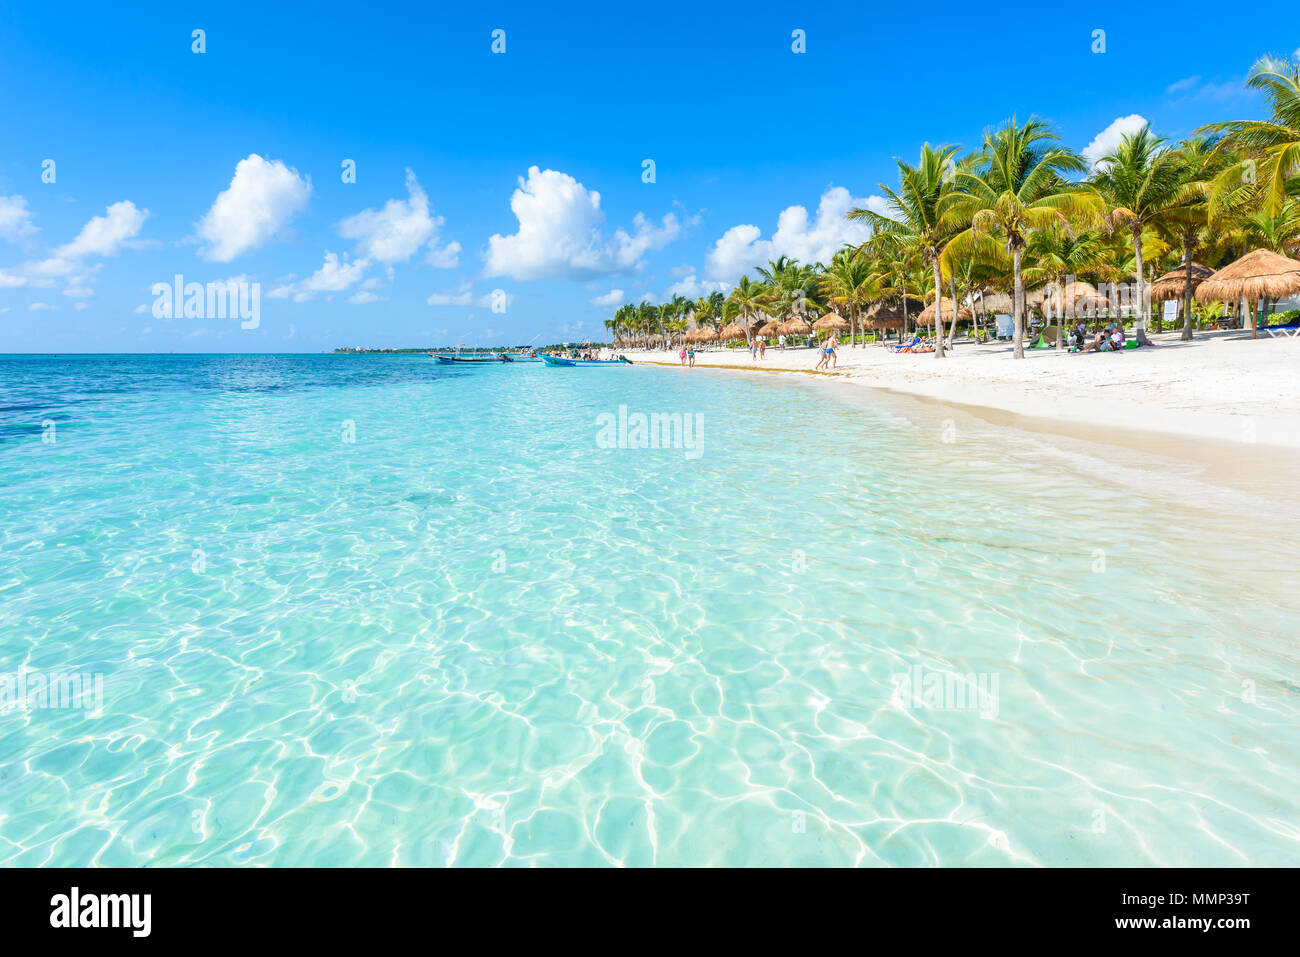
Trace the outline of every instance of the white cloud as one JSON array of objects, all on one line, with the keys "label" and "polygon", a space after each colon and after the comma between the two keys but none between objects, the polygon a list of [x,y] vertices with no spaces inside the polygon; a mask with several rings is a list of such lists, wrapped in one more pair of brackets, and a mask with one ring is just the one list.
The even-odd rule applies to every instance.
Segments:
[{"label": "white cloud", "polygon": [[846,219],[845,214],[854,207],[871,208],[883,215],[886,211],[885,200],[880,197],[854,198],[844,187],[831,187],[821,196],[815,218],[810,221],[807,209],[801,205],[789,206],[779,214],[776,232],[766,241],[759,227],[749,224],[733,226],[716,241],[707,258],[707,274],[715,281],[733,282],[753,267],[783,255],[807,264],[829,261],[837,250],[846,244],[861,245],[871,234],[871,227],[865,223]]},{"label": "white cloud", "polygon": [[124,247],[138,245],[132,241],[138,236],[144,222],[150,214],[148,210],[137,208],[132,202],[124,200],[108,206],[104,215],[91,217],[72,241],[56,248],[46,259],[25,262],[13,273],[0,272],[0,289],[29,285],[35,288],[52,288],[58,280],[64,280],[66,296],[84,298],[94,294],[89,285],[94,274],[101,268],[101,264],[88,264],[83,261],[88,258],[113,256]]},{"label": "white cloud", "polygon": [[84,310],[88,308],[88,304],[83,301],[79,301],[75,303],[73,308],[76,310]]},{"label": "white cloud", "polygon": [[128,241],[138,235],[145,219],[149,216],[149,211],[138,209],[132,202],[124,200],[108,206],[105,216],[97,216],[88,221],[73,241],[56,250],[56,257],[63,259],[78,259],[90,256],[112,256]]},{"label": "white cloud", "polygon": [[447,291],[431,294],[426,300],[427,304],[433,306],[456,306],[460,307],[473,306],[490,309],[499,306],[507,308],[515,299],[514,295],[501,292],[501,296],[496,296],[497,290],[490,291],[476,298],[472,295],[472,282],[463,282],[455,291]]},{"label": "white cloud", "polygon": [[409,168],[406,172],[407,200],[390,199],[381,210],[367,209],[341,221],[337,229],[343,237],[358,240],[357,255],[386,264],[408,261],[421,246],[430,241],[429,262],[442,268],[456,268],[459,243],[439,247],[434,235],[444,222],[443,218],[431,215],[428,198],[413,172]]},{"label": "white cloud", "polygon": [[453,269],[459,266],[459,254],[462,248],[459,242],[454,241],[443,246],[431,245],[426,261],[430,265],[442,269]]},{"label": "white cloud", "polygon": [[666,298],[670,299],[678,295],[693,299],[710,294],[715,291],[726,293],[732,287],[728,282],[710,280],[700,281],[694,272],[692,272],[669,287],[665,294]]},{"label": "white cloud", "polygon": [[601,308],[610,308],[623,304],[624,300],[624,292],[620,289],[611,289],[608,293],[591,299],[590,303],[594,306]]},{"label": "white cloud", "polygon": [[365,258],[350,260],[345,255],[342,259],[337,253],[327,251],[324,256],[324,263],[312,275],[297,283],[289,283],[272,289],[267,295],[273,299],[291,298],[295,302],[309,301],[320,294],[331,294],[344,291],[359,282],[370,264]]},{"label": "white cloud", "polygon": [[347,299],[348,302],[354,304],[367,304],[386,300],[386,297],[380,296],[373,292],[366,290],[361,290],[356,293]]},{"label": "white cloud", "polygon": [[140,304],[134,308],[133,312],[136,314],[143,314],[150,311],[149,306],[144,304]]},{"label": "white cloud", "polygon": [[39,230],[32,222],[25,198],[20,195],[0,196],[0,237],[12,243],[22,243],[31,239]]},{"label": "white cloud", "polygon": [[1167,94],[1175,95],[1186,92],[1194,87],[1201,79],[1199,75],[1195,75],[1178,80],[1168,86],[1166,90]]},{"label": "white cloud", "polygon": [[518,221],[518,231],[509,237],[496,234],[489,238],[485,275],[507,275],[518,280],[553,279],[587,279],[610,274],[635,272],[641,268],[643,255],[649,250],[660,248],[680,236],[681,226],[674,214],[666,214],[657,227],[639,213],[634,219],[631,233],[619,227],[608,240],[601,231],[605,220],[598,192],[587,190],[580,182],[563,172],[532,167],[511,196],[511,208]]},{"label": "white cloud", "polygon": [[457,290],[431,294],[426,301],[429,306],[468,306],[473,304],[471,284],[467,282],[462,284]]},{"label": "white cloud", "polygon": [[1083,151],[1082,155],[1091,168],[1095,169],[1103,158],[1119,146],[1123,136],[1135,134],[1149,123],[1142,115],[1133,114],[1128,116],[1117,118],[1096,136]]},{"label": "white cloud", "polygon": [[29,311],[52,311],[56,309],[56,307],[50,304],[42,302],[34,302],[29,305]]},{"label": "white cloud", "polygon": [[280,161],[269,161],[254,153],[238,163],[230,186],[220,194],[198,225],[197,236],[208,245],[201,251],[205,259],[227,263],[246,250],[262,245],[286,226],[296,213],[305,208],[311,193],[310,179],[303,177]]}]

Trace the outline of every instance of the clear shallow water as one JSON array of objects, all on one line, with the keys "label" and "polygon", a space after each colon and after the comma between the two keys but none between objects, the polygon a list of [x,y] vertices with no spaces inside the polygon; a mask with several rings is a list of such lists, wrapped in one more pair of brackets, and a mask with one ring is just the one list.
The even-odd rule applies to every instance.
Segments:
[{"label": "clear shallow water", "polygon": [[[945,443],[941,427],[788,383],[673,369],[442,368],[421,357],[174,357],[0,357],[0,674],[90,672],[105,676],[101,714],[43,708],[0,715],[0,863],[15,865],[861,864],[865,865],[1294,864],[1300,861],[1300,659],[1296,650],[1300,545],[1285,519],[1258,531],[1227,509],[1148,475],[1141,493],[1107,479],[1107,468],[1013,433],[962,427]],[[703,413],[703,452],[598,448],[597,415],[629,411]],[[997,690],[981,707],[926,708],[898,688],[899,675],[971,674]]]}]

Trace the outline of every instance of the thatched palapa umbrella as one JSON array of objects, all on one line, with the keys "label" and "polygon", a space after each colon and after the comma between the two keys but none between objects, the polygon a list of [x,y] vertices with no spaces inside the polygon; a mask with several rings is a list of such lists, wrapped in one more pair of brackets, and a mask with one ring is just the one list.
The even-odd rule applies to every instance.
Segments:
[{"label": "thatched palapa umbrella", "polygon": [[757,328],[756,335],[767,337],[777,336],[779,324],[774,320],[769,320]]},{"label": "thatched palapa umbrella", "polygon": [[[951,298],[941,298],[939,307],[940,325],[953,319],[954,311],[954,304]],[[924,325],[933,323],[935,318],[935,310],[934,303],[930,303],[917,318],[918,323]],[[970,311],[965,306],[957,307],[956,314],[958,321],[969,321],[973,318]]]},{"label": "thatched palapa umbrella", "polygon": [[1274,300],[1300,293],[1300,262],[1266,249],[1257,249],[1206,278],[1195,291],[1195,298],[1201,302],[1224,301],[1238,302],[1243,299],[1255,304],[1251,314],[1252,339],[1257,336],[1256,314],[1259,300]]},{"label": "thatched palapa umbrella", "polygon": [[1110,308],[1110,300],[1089,283],[1077,281],[1068,284],[1062,289],[1056,285],[1048,286],[1039,306],[1045,317],[1055,318],[1078,317],[1081,313],[1085,317],[1095,316]]},{"label": "thatched palapa umbrella", "polygon": [[[978,298],[978,311],[983,315],[1009,314],[1014,312],[1014,303],[1011,295],[1003,292],[988,292]],[[1029,301],[1030,294],[1026,293],[1026,305],[1033,305]]]},{"label": "thatched palapa umbrella", "polygon": [[812,332],[812,326],[804,319],[797,316],[778,325],[777,327],[779,334],[787,335],[806,335]]},{"label": "thatched palapa umbrella", "polygon": [[848,320],[836,313],[832,312],[816,320],[812,325],[812,329],[819,332],[836,331],[846,331],[850,328],[850,324]]},{"label": "thatched palapa umbrella", "polygon": [[[863,328],[879,332],[890,330],[904,330],[908,321],[914,321],[916,316],[924,309],[924,303],[920,300],[908,297],[906,300],[882,301],[875,302],[863,312],[860,321]],[[885,337],[881,336],[881,344],[884,345]]]},{"label": "thatched palapa umbrella", "polygon": [[719,339],[725,341],[740,338],[746,338],[746,332],[745,328],[734,322],[722,328],[719,334]]},{"label": "thatched palapa umbrella", "polygon": [[1190,270],[1186,270],[1181,266],[1159,277],[1148,288],[1151,300],[1155,302],[1181,298],[1184,294],[1187,272],[1190,271],[1193,292],[1208,278],[1213,274],[1212,270],[1202,264],[1193,261],[1190,265]]}]

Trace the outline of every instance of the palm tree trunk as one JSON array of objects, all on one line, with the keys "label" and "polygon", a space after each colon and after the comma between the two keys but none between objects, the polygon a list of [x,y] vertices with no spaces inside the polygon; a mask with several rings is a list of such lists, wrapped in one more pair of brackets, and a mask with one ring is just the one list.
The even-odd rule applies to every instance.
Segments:
[{"label": "palm tree trunk", "polygon": [[1141,231],[1139,226],[1133,226],[1133,237],[1135,258],[1137,313],[1135,324],[1135,337],[1139,343],[1146,345],[1148,341],[1145,330],[1147,321],[1149,317],[1149,309],[1145,294],[1145,282],[1143,270]]},{"label": "palm tree trunk", "polygon": [[953,316],[949,333],[949,339],[955,349],[955,328],[957,323],[958,307],[957,291],[954,276],[950,276],[950,290],[952,294],[953,304]]},{"label": "palm tree trunk", "polygon": [[935,290],[935,358],[944,358],[945,354],[943,338],[943,318],[941,314],[941,304],[942,288],[939,258],[935,255],[933,263]]},{"label": "palm tree trunk", "polygon": [[906,282],[901,283],[902,295],[902,303],[904,323],[900,336],[900,343],[907,337],[909,320],[907,305]]},{"label": "palm tree trunk", "polygon": [[1021,249],[1019,245],[1013,245],[1013,256],[1013,354],[1015,359],[1021,359],[1025,357],[1023,336],[1024,328],[1023,302],[1024,298],[1023,280],[1021,270]]},{"label": "palm tree trunk", "polygon": [[1192,288],[1190,272],[1190,267],[1192,259],[1192,240],[1190,236],[1185,234],[1184,239],[1184,262],[1185,278],[1183,299],[1184,303],[1184,325],[1181,337],[1182,341],[1189,341],[1193,339],[1192,311]]}]

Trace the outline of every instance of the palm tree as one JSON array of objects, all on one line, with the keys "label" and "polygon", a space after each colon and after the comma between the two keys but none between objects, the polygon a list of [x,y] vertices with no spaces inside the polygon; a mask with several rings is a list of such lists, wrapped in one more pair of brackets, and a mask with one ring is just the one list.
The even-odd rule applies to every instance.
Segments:
[{"label": "palm tree", "polygon": [[[925,143],[922,147],[918,165],[912,166],[897,158],[901,186],[897,192],[881,184],[891,216],[884,216],[870,209],[854,208],[846,214],[848,218],[870,223],[878,234],[889,235],[898,251],[919,253],[921,258],[933,268],[937,319],[942,292],[940,259],[952,230],[941,224],[940,199],[945,193],[945,181],[951,160],[958,150],[957,146],[943,146],[936,149]],[[944,357],[943,336],[940,328],[936,337],[935,356]]]},{"label": "palm tree", "polygon": [[1182,266],[1185,276],[1183,299],[1184,323],[1181,337],[1185,342],[1193,339],[1191,264],[1197,248],[1207,242],[1211,221],[1211,198],[1214,181],[1226,167],[1237,167],[1237,158],[1228,151],[1218,149],[1210,137],[1195,137],[1182,143],[1174,150],[1180,169],[1180,193],[1158,220],[1157,225],[1171,241],[1182,247]]},{"label": "palm tree", "polygon": [[1289,200],[1274,216],[1261,209],[1245,217],[1241,226],[1253,247],[1267,249],[1286,256],[1295,256],[1300,246],[1300,200]]},{"label": "palm tree", "polygon": [[880,298],[881,286],[879,275],[869,257],[860,250],[845,248],[837,252],[823,274],[827,300],[833,305],[846,307],[851,325],[851,342],[855,344],[859,311],[865,304]]},{"label": "palm tree", "polygon": [[1136,299],[1138,307],[1137,336],[1140,342],[1145,339],[1145,327],[1150,311],[1145,292],[1142,233],[1145,228],[1158,222],[1182,197],[1184,184],[1182,163],[1176,153],[1163,148],[1164,140],[1151,132],[1148,125],[1134,133],[1124,135],[1119,145],[1099,162],[1094,182],[1109,207],[1107,221],[1112,226],[1127,225],[1131,234],[1135,265]]},{"label": "palm tree", "polygon": [[1255,63],[1246,81],[1248,87],[1264,91],[1272,115],[1268,121],[1235,121],[1211,124],[1196,130],[1197,134],[1224,134],[1218,148],[1224,151],[1239,150],[1246,157],[1222,172],[1217,186],[1219,190],[1230,188],[1245,179],[1252,185],[1258,185],[1262,195],[1264,212],[1273,215],[1279,213],[1286,202],[1290,187],[1300,172],[1300,62],[1268,55]]},{"label": "palm tree", "polygon": [[943,198],[941,218],[953,228],[964,227],[948,244],[947,254],[952,260],[971,254],[981,236],[994,236],[1003,241],[1012,261],[1013,284],[1014,358],[1024,358],[1024,288],[1022,270],[1022,253],[1031,231],[1053,225],[1069,225],[1073,219],[1085,223],[1100,213],[1101,199],[1088,185],[1065,181],[1064,174],[1083,172],[1087,166],[1075,152],[1057,144],[1060,138],[1043,122],[1032,118],[1020,126],[1013,117],[1005,126],[985,134],[983,146],[975,164],[960,167],[954,174],[952,191]]},{"label": "palm tree", "polygon": [[[1095,231],[1085,230],[1075,233],[1059,224],[1035,230],[1029,235],[1025,248],[1025,258],[1029,264],[1023,270],[1025,282],[1032,286],[1041,286],[1053,281],[1063,291],[1070,276],[1092,275],[1105,261],[1105,248],[1101,235]],[[1063,349],[1063,329],[1057,336],[1056,348]]]},{"label": "palm tree", "polygon": [[723,314],[727,319],[740,318],[744,325],[747,345],[750,341],[751,321],[759,315],[768,301],[770,291],[763,284],[754,282],[748,275],[741,277],[738,283],[727,297],[724,305]]},{"label": "palm tree", "polygon": [[636,313],[638,325],[646,340],[646,348],[649,348],[650,333],[658,326],[662,336],[662,318],[658,309],[652,304],[647,301],[642,301],[636,308]]}]

